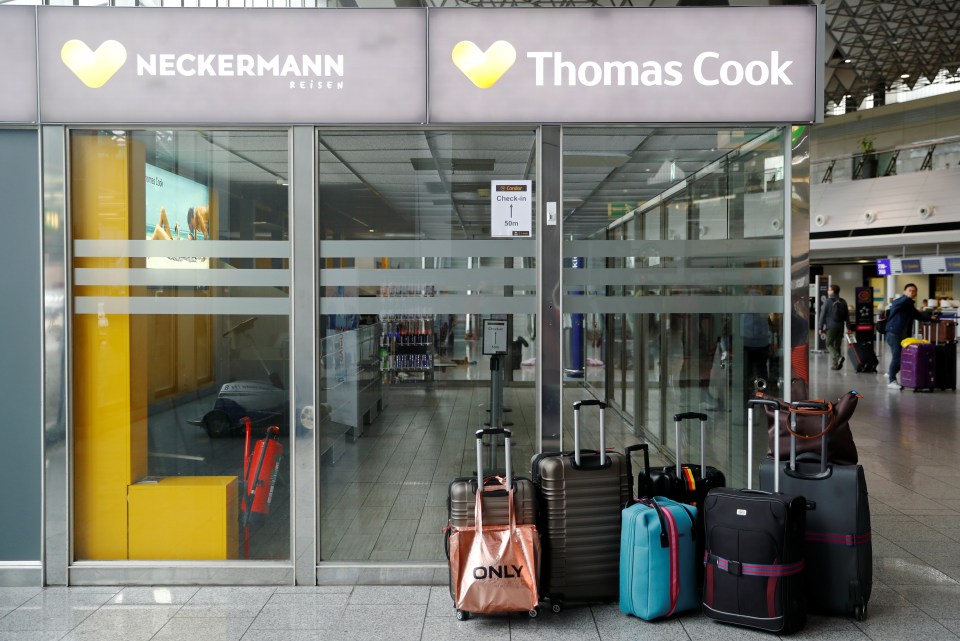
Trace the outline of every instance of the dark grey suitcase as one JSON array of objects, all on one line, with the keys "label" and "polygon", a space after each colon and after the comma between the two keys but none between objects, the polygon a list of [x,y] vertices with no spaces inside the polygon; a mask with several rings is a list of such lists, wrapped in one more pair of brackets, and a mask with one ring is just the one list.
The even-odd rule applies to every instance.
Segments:
[{"label": "dark grey suitcase", "polygon": [[[482,455],[483,437],[503,435],[505,452],[505,481],[514,487],[514,508],[518,524],[536,524],[538,510],[536,492],[532,481],[528,478],[512,476],[511,445],[511,434],[509,430],[501,428],[489,428],[476,431],[477,447],[477,463],[478,477],[460,477],[450,483],[448,491],[448,520],[449,526],[446,530],[445,549],[450,527],[458,528],[474,526],[474,515],[478,478],[484,478],[486,485],[503,485],[503,480],[493,476],[484,477]],[[500,490],[491,490],[484,493],[482,500],[482,511],[484,523],[494,525],[506,524],[508,520],[507,492]]]},{"label": "dark grey suitcase", "polygon": [[[784,493],[804,496],[806,500],[805,575],[808,609],[813,613],[852,616],[859,620],[864,620],[872,588],[872,551],[869,501],[863,468],[859,465],[841,465],[827,462],[827,435],[822,438],[823,448],[818,461],[797,460],[795,438],[791,436],[791,460],[779,462],[779,480],[781,489]],[[772,459],[762,461],[760,472],[761,489],[773,487],[777,467]],[[797,402],[794,407],[823,408],[823,404],[812,402]],[[791,414],[791,423],[795,426],[795,414]],[[824,414],[823,429],[827,428]]]},{"label": "dark grey suitcase", "polygon": [[[550,600],[553,611],[559,611],[564,601],[592,602],[617,600],[619,596],[619,550],[621,526],[621,510],[632,497],[632,481],[625,453],[605,451],[604,403],[596,400],[574,402],[574,451],[539,453],[532,460],[532,476],[539,493],[540,513],[538,528],[542,538],[541,597]],[[597,406],[600,410],[600,451],[580,451],[580,409],[585,406]]]}]

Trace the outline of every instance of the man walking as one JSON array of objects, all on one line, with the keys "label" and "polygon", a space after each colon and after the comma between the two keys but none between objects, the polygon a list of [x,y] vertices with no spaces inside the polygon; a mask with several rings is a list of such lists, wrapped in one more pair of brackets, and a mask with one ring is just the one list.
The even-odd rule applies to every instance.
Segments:
[{"label": "man walking", "polygon": [[842,338],[849,322],[849,308],[846,301],[839,297],[840,287],[836,285],[830,285],[828,289],[828,297],[821,307],[817,326],[821,337],[825,337],[826,344],[832,358],[832,370],[838,370],[842,368],[845,358],[842,353]]}]

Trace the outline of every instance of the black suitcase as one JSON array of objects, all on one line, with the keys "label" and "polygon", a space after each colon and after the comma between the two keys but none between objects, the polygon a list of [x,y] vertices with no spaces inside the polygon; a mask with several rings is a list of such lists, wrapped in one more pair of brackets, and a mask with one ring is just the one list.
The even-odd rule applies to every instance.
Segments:
[{"label": "black suitcase", "polygon": [[[621,523],[621,509],[631,500],[632,482],[627,455],[622,452],[605,452],[604,402],[595,400],[574,402],[574,451],[546,452],[535,455],[532,461],[532,477],[538,491],[540,510],[538,529],[542,538],[541,597],[550,600],[553,611],[560,611],[564,601],[592,602],[617,600],[619,596],[619,562]],[[600,451],[580,451],[579,410],[584,406],[598,406],[600,410]]]},{"label": "black suitcase", "polygon": [[872,342],[857,342],[849,345],[847,352],[848,357],[856,372],[861,373],[876,373],[879,365],[879,362]]},{"label": "black suitcase", "polygon": [[[827,462],[826,449],[828,436],[821,437],[823,448],[820,456],[804,454],[820,460],[797,460],[795,437],[791,434],[791,456],[789,461],[781,461],[778,467],[772,459],[763,460],[760,470],[760,489],[774,487],[777,473],[780,487],[785,493],[803,495],[806,500],[806,587],[809,612],[852,616],[859,620],[864,620],[872,589],[872,549],[869,501],[864,472],[861,465],[841,465]],[[792,407],[809,407],[815,409],[825,409],[822,403],[803,401],[794,403]],[[823,415],[823,430],[827,431],[827,415]],[[791,414],[791,422],[795,426],[795,414]]]},{"label": "black suitcase", "polygon": [[[780,493],[776,477],[774,493],[752,489],[753,470],[749,463],[747,489],[716,488],[709,492],[704,503],[705,531],[703,610],[706,616],[718,621],[784,634],[801,630],[805,623],[806,613],[803,568],[806,507],[804,498]],[[753,453],[753,408],[757,405],[777,403],[773,400],[753,399],[747,403],[748,425],[748,462]],[[779,460],[779,439],[775,439],[775,457]]]},{"label": "black suitcase", "polygon": [[942,390],[950,389],[955,391],[957,387],[957,342],[949,342],[935,344],[935,386]]},{"label": "black suitcase", "polygon": [[[674,415],[676,444],[676,465],[650,468],[648,472],[638,477],[638,497],[647,497],[662,496],[680,502],[700,507],[708,491],[716,487],[724,487],[726,483],[724,474],[715,468],[705,464],[705,438],[707,414],[688,412]],[[700,465],[681,463],[681,422],[688,419],[697,419],[700,424]]]}]

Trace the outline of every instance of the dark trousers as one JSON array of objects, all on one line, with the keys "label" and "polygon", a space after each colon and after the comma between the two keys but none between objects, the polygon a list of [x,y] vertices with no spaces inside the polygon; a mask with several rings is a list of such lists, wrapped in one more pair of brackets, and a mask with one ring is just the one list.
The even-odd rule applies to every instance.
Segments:
[{"label": "dark trousers", "polygon": [[834,368],[838,367],[843,356],[842,351],[842,340],[844,331],[843,328],[826,329],[826,345],[831,356]]}]

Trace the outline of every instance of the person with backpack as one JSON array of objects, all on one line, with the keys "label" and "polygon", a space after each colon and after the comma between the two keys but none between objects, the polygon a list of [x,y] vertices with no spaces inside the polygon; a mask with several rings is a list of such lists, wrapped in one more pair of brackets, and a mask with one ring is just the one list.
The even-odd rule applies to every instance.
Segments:
[{"label": "person with backpack", "polygon": [[847,302],[839,297],[840,287],[836,285],[830,285],[828,289],[828,297],[821,307],[817,326],[821,337],[825,337],[826,344],[832,358],[832,370],[838,370],[842,368],[845,358],[842,352],[842,342],[843,336],[849,322],[849,308]]},{"label": "person with backpack", "polygon": [[935,320],[940,316],[936,313],[928,313],[919,311],[915,305],[915,299],[919,291],[915,284],[909,283],[904,287],[903,295],[893,301],[887,311],[885,325],[885,339],[890,349],[891,357],[888,372],[888,387],[899,391],[901,387],[896,378],[901,368],[901,354],[902,348],[901,341],[912,334],[914,321],[926,321]]}]

